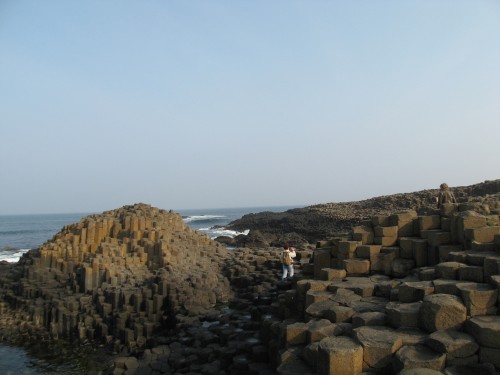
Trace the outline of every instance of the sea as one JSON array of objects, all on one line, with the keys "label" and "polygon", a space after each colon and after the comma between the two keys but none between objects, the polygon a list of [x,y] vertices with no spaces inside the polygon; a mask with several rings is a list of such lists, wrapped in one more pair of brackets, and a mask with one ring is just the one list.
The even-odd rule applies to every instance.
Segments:
[{"label": "sea", "polygon": [[[67,225],[79,222],[83,218],[93,213],[85,213],[6,215],[0,215],[0,261],[15,263],[29,250],[37,248],[51,239]],[[88,363],[79,354],[71,352],[71,348],[54,348],[15,347],[0,343],[0,375],[43,375],[47,374],[70,375],[84,374],[88,372]],[[247,235],[249,230],[238,232],[227,229],[225,225],[247,214],[267,211],[274,212],[283,212],[293,208],[303,207],[299,205],[295,206],[253,207],[239,208],[173,210],[181,215],[186,225],[207,235],[212,238],[223,236],[234,237],[241,234]],[[59,354],[54,356],[54,352],[59,353],[64,350],[64,361]]]}]

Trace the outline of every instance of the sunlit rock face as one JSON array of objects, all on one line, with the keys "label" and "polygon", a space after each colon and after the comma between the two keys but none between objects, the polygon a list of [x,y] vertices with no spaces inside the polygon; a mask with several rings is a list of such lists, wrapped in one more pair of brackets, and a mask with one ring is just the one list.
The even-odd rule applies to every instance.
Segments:
[{"label": "sunlit rock face", "polygon": [[82,338],[111,340],[118,339],[125,343],[142,344],[158,329],[174,324],[177,315],[194,315],[228,300],[231,295],[229,281],[223,274],[225,260],[231,255],[225,247],[185,225],[180,215],[143,204],[135,204],[83,218],[80,222],[66,226],[49,241],[36,250],[27,253],[13,269],[0,282],[5,292],[4,300],[14,309],[25,312],[25,319],[37,325],[47,328],[54,337]]}]

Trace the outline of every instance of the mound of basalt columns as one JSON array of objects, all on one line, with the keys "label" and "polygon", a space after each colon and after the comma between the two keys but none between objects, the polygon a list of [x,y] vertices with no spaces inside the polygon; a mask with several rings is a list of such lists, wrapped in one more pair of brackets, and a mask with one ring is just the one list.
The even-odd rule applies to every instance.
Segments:
[{"label": "mound of basalt columns", "polygon": [[277,287],[288,289],[291,282],[277,283],[281,278],[280,249],[276,248],[226,250],[224,246],[193,230],[184,224],[180,215],[143,204],[136,204],[84,218],[78,223],[66,227],[38,249],[29,252],[15,265],[0,263],[0,338],[18,344],[31,340],[63,339],[97,347],[104,345],[112,350],[103,352],[107,357],[102,362],[113,363],[111,373],[205,373],[209,374],[245,371],[273,372],[267,350],[260,338],[261,319],[272,316],[272,303],[277,300]]},{"label": "mound of basalt columns", "polygon": [[180,215],[143,204],[136,204],[84,218],[78,223],[66,226],[49,241],[36,250],[28,252],[16,265],[8,268],[3,272],[0,281],[2,309],[16,314],[18,321],[29,322],[32,326],[45,328],[53,338],[99,341],[129,348],[142,347],[159,330],[174,326],[184,316],[197,315],[229,300],[232,295],[230,284],[223,271],[225,260],[231,255],[226,248],[185,225]]}]

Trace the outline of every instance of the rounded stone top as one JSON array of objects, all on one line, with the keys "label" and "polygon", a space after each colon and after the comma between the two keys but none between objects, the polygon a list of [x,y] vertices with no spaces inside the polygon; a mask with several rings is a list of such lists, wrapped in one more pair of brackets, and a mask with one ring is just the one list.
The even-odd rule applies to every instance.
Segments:
[{"label": "rounded stone top", "polygon": [[500,316],[496,315],[484,315],[482,316],[476,316],[470,319],[466,322],[465,327],[466,332],[470,334],[477,340],[480,345],[492,348],[500,349]]}]

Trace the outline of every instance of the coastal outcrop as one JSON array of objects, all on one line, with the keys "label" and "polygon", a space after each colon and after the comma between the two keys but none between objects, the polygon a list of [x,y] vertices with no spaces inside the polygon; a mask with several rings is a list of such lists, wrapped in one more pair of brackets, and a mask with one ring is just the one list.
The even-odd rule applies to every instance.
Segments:
[{"label": "coastal outcrop", "polygon": [[18,263],[2,272],[0,280],[2,306],[4,310],[11,309],[21,316],[22,320],[47,329],[53,338],[61,338],[110,342],[130,348],[143,346],[158,330],[174,326],[179,318],[207,311],[217,304],[226,302],[233,296],[228,280],[224,275],[225,260],[230,254],[225,247],[186,226],[180,215],[143,204],[136,204],[84,218],[78,223],[67,226],[52,239],[36,250],[28,252]]},{"label": "coastal outcrop", "polygon": [[[310,263],[301,265],[301,277],[276,307],[281,313],[280,319],[271,323],[280,333],[270,340],[277,341],[271,346],[282,348],[273,353],[279,373],[288,374],[290,364],[299,362],[317,374],[407,374],[413,368],[416,374],[434,373],[439,374],[477,373],[495,374],[500,368],[500,363],[494,353],[499,353],[500,318],[498,314],[499,301],[500,255],[500,200],[489,196],[489,203],[478,205],[473,202],[446,204],[430,215],[419,215],[416,211],[406,210],[387,215],[378,215],[363,221],[344,235],[332,237],[318,242]],[[330,331],[326,338],[312,334],[320,320]],[[288,324],[283,324],[283,319],[293,320]]]},{"label": "coastal outcrop", "polygon": [[360,217],[353,226],[330,232],[313,245],[300,241],[302,236],[291,232],[281,237],[299,243],[293,279],[281,281],[280,248],[257,233],[246,245],[232,250],[187,227],[179,215],[142,204],[133,205],[91,216],[65,228],[50,241],[25,255],[17,265],[0,264],[0,336],[13,329],[34,334],[109,346],[113,349],[109,374],[261,374],[461,374],[465,373],[494,374],[500,370],[500,320],[499,316],[500,254],[500,198],[493,183],[483,185],[484,196],[458,195],[460,203],[417,209],[412,207]]},{"label": "coastal outcrop", "polygon": [[[254,231],[259,231],[261,237],[271,245],[278,245],[287,241],[287,236],[300,237],[293,241],[298,244],[308,242],[313,244],[338,232],[349,231],[351,227],[359,225],[362,221],[377,215],[389,215],[398,211],[411,209],[417,211],[421,215],[425,215],[435,211],[437,197],[439,189],[429,189],[415,192],[396,194],[376,197],[360,201],[335,203],[324,203],[300,208],[296,208],[283,212],[259,212],[246,215],[241,218],[230,223],[227,228],[239,231],[247,230]],[[468,186],[455,187],[451,188],[459,203],[467,203],[473,206],[476,211],[481,210],[481,206],[487,206],[489,201],[495,201],[500,191],[500,180],[496,179]]]}]

